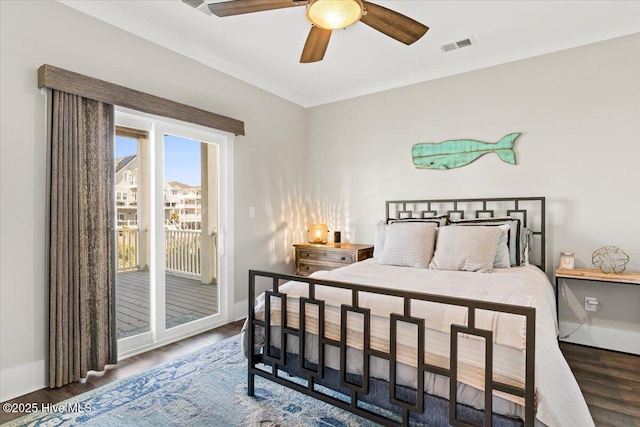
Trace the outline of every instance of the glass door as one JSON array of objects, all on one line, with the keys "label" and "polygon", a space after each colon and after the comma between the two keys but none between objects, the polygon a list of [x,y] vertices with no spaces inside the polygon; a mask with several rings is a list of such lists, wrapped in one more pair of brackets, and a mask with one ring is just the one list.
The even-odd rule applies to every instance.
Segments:
[{"label": "glass door", "polygon": [[151,213],[150,209],[149,142],[149,130],[117,126],[115,144],[115,186],[117,219],[116,232],[117,251],[116,296],[116,326],[118,339],[122,339],[137,336],[151,331],[150,270],[150,251],[149,238]]},{"label": "glass door", "polygon": [[169,329],[219,313],[218,305],[219,293],[217,280],[216,245],[218,227],[217,148],[216,144],[211,144],[174,135],[163,135],[164,143],[164,176],[163,189],[164,211],[165,287],[165,327]]},{"label": "glass door", "polygon": [[204,129],[119,111],[116,115],[116,177],[115,200],[118,222],[116,233],[118,245],[118,269],[116,287],[116,315],[120,357],[132,355],[232,321],[233,296],[227,287],[233,280],[232,240],[224,231],[233,228],[232,205],[230,201],[232,151],[228,143],[232,137],[213,133]]}]

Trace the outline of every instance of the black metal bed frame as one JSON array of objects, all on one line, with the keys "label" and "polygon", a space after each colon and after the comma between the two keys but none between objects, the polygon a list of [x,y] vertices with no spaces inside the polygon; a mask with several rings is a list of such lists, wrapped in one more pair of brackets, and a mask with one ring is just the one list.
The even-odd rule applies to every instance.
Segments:
[{"label": "black metal bed frame", "polygon": [[[485,338],[485,393],[484,426],[492,426],[492,400],[493,390],[525,398],[525,426],[533,427],[535,423],[535,338],[536,308],[414,292],[282,274],[251,270],[249,274],[249,307],[247,336],[249,353],[248,370],[248,396],[254,396],[256,375],[290,388],[383,425],[409,427],[409,412],[424,413],[424,372],[430,372],[450,378],[449,423],[454,426],[476,426],[457,418],[458,336],[462,333]],[[493,380],[493,331],[477,328],[475,322],[477,309],[524,316],[526,324],[525,379],[524,388],[516,387]],[[424,363],[425,340],[425,319],[411,316],[411,303],[415,300],[465,307],[469,310],[467,325],[451,324],[450,369]],[[414,324],[418,330],[417,386],[415,403],[403,400],[396,396],[397,326],[399,322]],[[403,314],[395,313],[390,316],[390,352],[386,353],[370,348],[370,309],[359,306],[359,292],[370,293],[400,298],[404,301]],[[401,409],[401,425],[395,420],[365,408],[358,404],[358,395],[367,395],[369,391],[369,362],[371,356],[390,361],[389,402]],[[480,203],[483,207],[475,212],[495,212],[488,209],[487,203],[511,202],[515,204],[511,212],[524,213],[525,226],[527,210],[519,209],[519,201],[533,201],[539,205],[541,218],[541,229],[533,232],[541,236],[541,269],[545,264],[545,226],[544,197],[532,198],[468,199],[397,201],[386,202],[387,219],[393,206],[402,207],[395,212],[413,215],[408,206],[426,204],[430,217],[438,213],[430,209],[432,204],[452,203],[453,209],[449,212],[463,212],[457,209],[461,203]],[[347,349],[346,330],[349,311],[363,315],[364,331],[362,385],[347,381],[346,355]],[[340,325],[341,339],[337,341],[325,337],[324,330],[325,302],[316,298],[316,286],[324,286],[351,290],[351,304],[342,304]],[[324,349],[326,345],[340,348],[340,385],[350,390],[350,403],[316,390],[315,383],[324,377]],[[319,325],[318,336],[319,344],[317,369],[309,369],[305,363],[305,310],[307,305],[317,305]],[[308,298],[299,298],[299,329],[287,328],[287,295],[279,291],[280,284],[289,281],[308,283]],[[296,336],[299,340],[299,370],[308,378],[305,386],[287,379],[279,375],[279,366],[286,365],[286,336]],[[281,299],[280,325],[280,351],[277,357],[270,355],[271,339],[271,297]],[[256,299],[256,281],[258,277],[272,279],[272,289],[265,292],[265,308],[264,321],[256,319],[253,303]],[[254,354],[255,327],[264,327],[265,343],[262,354]],[[271,372],[256,367],[257,363],[268,362],[272,367]]]},{"label": "black metal bed frame", "polygon": [[[537,248],[540,263],[536,265],[543,271],[546,271],[546,252],[545,248],[546,240],[546,197],[511,197],[509,198],[478,198],[456,199],[412,200],[385,201],[387,220],[392,219],[417,218],[422,219],[439,215],[438,207],[443,210],[439,214],[448,216],[459,215],[459,219],[465,219],[465,214],[473,214],[474,218],[491,218],[496,217],[496,212],[504,212],[505,216],[509,216],[521,219],[523,227],[531,228],[534,236],[540,236],[540,244]],[[528,220],[533,216],[538,218],[539,226],[536,230]],[[533,204],[533,210],[521,206],[528,203]],[[481,217],[482,214],[488,214],[488,216]],[[414,217],[414,213],[418,214],[418,217]]]}]

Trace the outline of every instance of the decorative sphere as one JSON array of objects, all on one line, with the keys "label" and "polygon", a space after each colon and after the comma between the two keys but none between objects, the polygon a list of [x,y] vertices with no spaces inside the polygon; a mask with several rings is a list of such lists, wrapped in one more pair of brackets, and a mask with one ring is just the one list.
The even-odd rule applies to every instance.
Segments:
[{"label": "decorative sphere", "polygon": [[602,271],[606,273],[610,273],[612,272],[618,274],[624,272],[629,261],[629,256],[621,249],[614,246],[605,246],[593,252],[592,257],[592,263]]}]

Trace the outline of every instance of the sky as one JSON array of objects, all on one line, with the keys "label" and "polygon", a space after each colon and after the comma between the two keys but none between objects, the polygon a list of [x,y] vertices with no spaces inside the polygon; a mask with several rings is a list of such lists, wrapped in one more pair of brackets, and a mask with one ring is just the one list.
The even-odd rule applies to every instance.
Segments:
[{"label": "sky", "polygon": [[[165,135],[165,182],[177,181],[194,186],[201,186],[200,142],[184,138],[171,135]],[[137,150],[137,141],[131,138],[117,137],[116,138],[116,158],[136,154]]]}]

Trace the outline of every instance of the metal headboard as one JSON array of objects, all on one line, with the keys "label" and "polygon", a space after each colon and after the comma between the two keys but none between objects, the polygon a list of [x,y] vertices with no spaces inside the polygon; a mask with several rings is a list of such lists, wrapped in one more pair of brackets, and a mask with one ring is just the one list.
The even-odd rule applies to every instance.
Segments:
[{"label": "metal headboard", "polygon": [[545,197],[509,197],[507,198],[479,198],[457,199],[411,200],[404,200],[386,201],[386,219],[425,218],[441,215],[448,215],[452,218],[459,219],[484,218],[510,216],[521,220],[523,226],[533,231],[533,240],[531,258],[531,264],[536,265],[544,271],[546,266],[546,222]]}]

